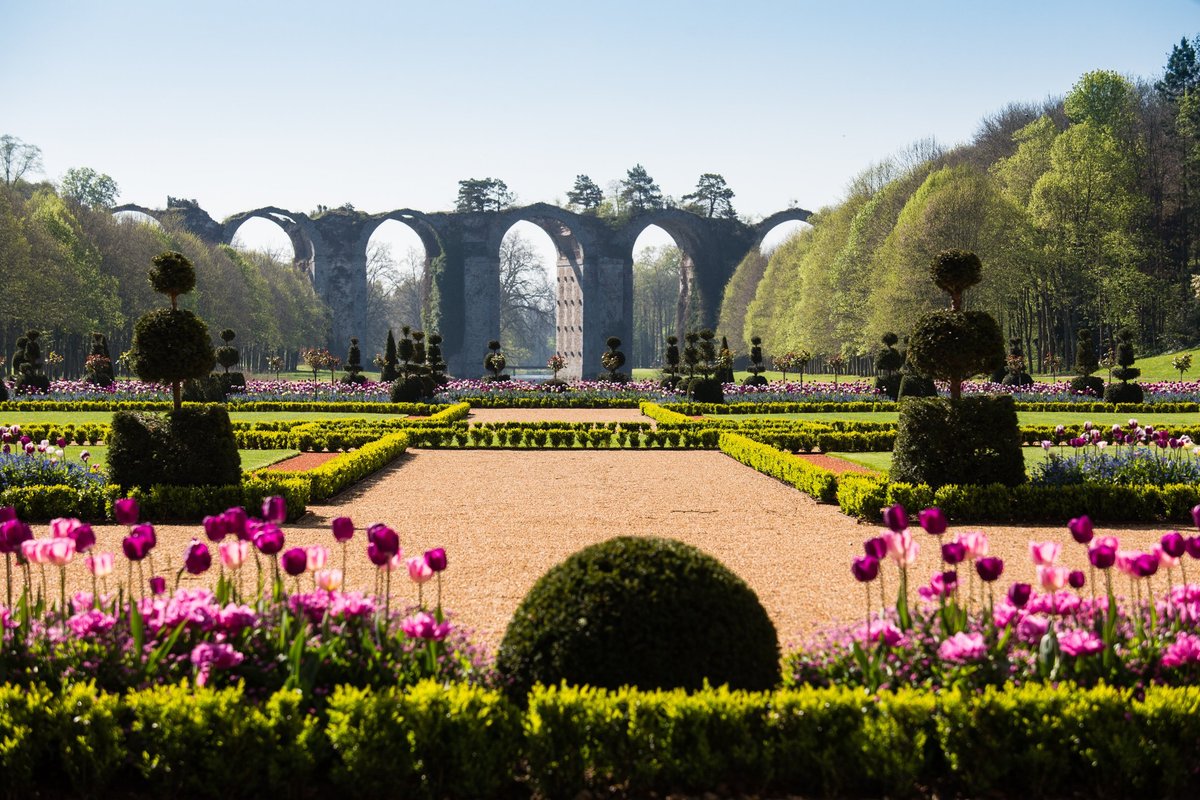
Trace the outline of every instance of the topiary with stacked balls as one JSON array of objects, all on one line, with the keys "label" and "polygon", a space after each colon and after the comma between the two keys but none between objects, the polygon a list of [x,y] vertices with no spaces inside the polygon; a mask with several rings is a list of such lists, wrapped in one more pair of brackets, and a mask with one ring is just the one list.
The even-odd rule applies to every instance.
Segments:
[{"label": "topiary with stacked balls", "polygon": [[1004,363],[1004,340],[996,321],[984,311],[962,311],[963,293],[981,279],[982,266],[977,256],[969,251],[947,250],[935,256],[930,267],[934,282],[951,296],[951,308],[922,315],[910,338],[906,357],[919,373],[949,382],[950,397],[905,398],[901,400],[898,427],[890,476],[893,481],[929,485],[935,488],[948,484],[1019,484],[1026,479],[1015,406],[1011,395],[962,397],[962,383],[973,375],[990,373]]},{"label": "topiary with stacked balls", "polygon": [[181,383],[207,376],[216,362],[206,323],[191,311],[178,308],[178,298],[195,287],[195,272],[190,260],[179,252],[167,251],[155,257],[149,277],[154,289],[170,298],[171,307],[146,313],[135,324],[132,346],[132,368],[141,380],[171,384],[175,409],[164,415],[129,412],[114,413],[107,460],[110,479],[124,489],[154,485],[235,485],[241,481],[240,456],[227,412],[221,405],[181,408]]},{"label": "topiary with stacked balls", "polygon": [[633,685],[643,689],[670,688],[700,689],[706,682],[746,690],[767,690],[779,684],[780,658],[776,630],[752,589],[717,560],[690,546],[670,539],[628,536],[611,539],[577,552],[542,576],[522,601],[510,623],[498,653],[497,668],[508,681],[514,697],[524,697],[533,684],[567,683],[610,688]]}]

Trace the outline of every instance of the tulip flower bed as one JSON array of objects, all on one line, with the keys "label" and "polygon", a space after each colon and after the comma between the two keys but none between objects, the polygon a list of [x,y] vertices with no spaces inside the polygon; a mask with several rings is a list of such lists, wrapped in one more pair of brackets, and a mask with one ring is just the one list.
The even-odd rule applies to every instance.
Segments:
[{"label": "tulip flower bed", "polygon": [[[864,542],[864,555],[854,558],[850,572],[864,587],[864,612],[861,623],[824,631],[788,659],[792,685],[864,687],[872,691],[905,687],[977,689],[1033,681],[1069,681],[1082,686],[1106,685],[1142,689],[1149,685],[1194,685],[1200,682],[1200,583],[1188,582],[1188,563],[1200,559],[1200,537],[1169,532],[1148,552],[1125,550],[1116,537],[1095,537],[1089,517],[1072,518],[1068,526],[1074,540],[1087,550],[1089,573],[1058,565],[1061,544],[1030,541],[1030,556],[1036,566],[1039,587],[1025,583],[997,584],[1006,569],[1003,560],[988,555],[988,538],[978,531],[949,535],[946,515],[937,506],[920,512],[918,533],[910,528],[903,506],[884,509],[885,532]],[[934,553],[928,582],[916,588],[917,606],[910,609],[911,580],[916,577],[919,553],[926,548]],[[1150,578],[1161,572],[1166,574],[1168,589],[1156,597]],[[1200,504],[1191,511],[1195,522],[1200,527]],[[894,602],[888,598],[888,583],[896,593]]]}]

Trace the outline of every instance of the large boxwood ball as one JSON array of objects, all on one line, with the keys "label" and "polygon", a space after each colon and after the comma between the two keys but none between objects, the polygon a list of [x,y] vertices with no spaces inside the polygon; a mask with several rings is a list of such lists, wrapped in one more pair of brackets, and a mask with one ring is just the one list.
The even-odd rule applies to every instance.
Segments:
[{"label": "large boxwood ball", "polygon": [[982,270],[981,261],[974,252],[958,249],[949,249],[939,253],[931,260],[930,271],[931,277],[937,286],[953,296],[960,295],[968,288],[980,282]]},{"label": "large boxwood ball", "polygon": [[153,382],[170,382],[205,376],[214,368],[216,361],[206,324],[192,312],[184,309],[158,309],[143,315],[135,325],[132,343],[133,357],[132,368],[141,380]]},{"label": "large boxwood ball", "polygon": [[968,378],[972,375],[991,372],[1003,364],[1005,356],[1003,336],[994,319],[987,312],[973,311],[963,312],[943,310],[928,313],[922,316],[910,337],[907,357],[919,372],[932,377],[950,380]]},{"label": "large boxwood ball", "polygon": [[642,688],[701,688],[705,682],[748,690],[766,690],[779,684],[780,656],[776,630],[752,589],[720,562],[693,547],[674,540],[649,537],[618,537],[579,551],[541,577],[527,594],[512,618],[499,651],[497,665],[519,698],[536,683],[551,684],[562,682],[611,688],[632,685]]}]

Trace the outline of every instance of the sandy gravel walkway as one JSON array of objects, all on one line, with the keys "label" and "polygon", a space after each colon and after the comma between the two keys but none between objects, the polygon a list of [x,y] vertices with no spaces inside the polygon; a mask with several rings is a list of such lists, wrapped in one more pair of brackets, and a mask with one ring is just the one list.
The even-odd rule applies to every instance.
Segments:
[{"label": "sandy gravel walkway", "polygon": [[[288,544],[333,543],[327,523],[335,516],[348,515],[362,526],[381,520],[398,529],[406,554],[444,545],[450,559],[444,587],[444,602],[486,642],[497,644],[516,605],[538,576],[578,548],[620,534],[670,536],[698,546],[719,559],[752,585],[776,623],[783,643],[832,620],[855,620],[863,611],[863,589],[850,578],[849,563],[875,529],[844,517],[834,506],[820,505],[799,492],[715,452],[414,450],[387,468],[287,528]],[[1065,564],[1085,568],[1085,554],[1061,526],[969,526],[989,532],[993,554],[1004,557],[1009,567],[1002,581],[1034,579],[1027,552],[1030,539],[1063,541]],[[203,533],[198,525],[159,527],[159,572],[168,554],[177,568],[185,542]],[[350,583],[369,590],[373,577],[360,533],[353,543]],[[1114,530],[1129,547],[1149,547],[1168,526],[1140,526]],[[923,550],[913,578],[913,591],[932,571],[936,540],[918,532]],[[118,549],[123,529],[108,525],[98,530],[102,548]],[[404,576],[396,575],[397,585],[415,600],[416,593]],[[895,570],[886,569],[889,595],[895,591]],[[84,570],[72,568],[81,589]]]}]

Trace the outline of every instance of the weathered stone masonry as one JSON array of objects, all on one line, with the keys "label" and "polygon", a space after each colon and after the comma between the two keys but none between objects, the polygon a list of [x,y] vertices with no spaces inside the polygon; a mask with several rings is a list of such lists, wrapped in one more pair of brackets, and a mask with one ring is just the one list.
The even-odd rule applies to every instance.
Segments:
[{"label": "weathered stone masonry", "polygon": [[499,339],[500,243],[508,229],[519,220],[533,223],[547,232],[557,248],[557,350],[568,358],[565,377],[592,377],[599,373],[605,338],[615,335],[631,343],[633,312],[632,270],[634,241],[646,227],[654,224],[669,232],[683,252],[677,328],[715,327],[723,290],[737,265],[773,227],[785,221],[809,219],[808,210],[786,209],[751,227],[737,220],[705,218],[679,209],[649,210],[619,225],[543,203],[496,212],[460,213],[428,213],[405,209],[376,214],[334,208],[315,217],[270,206],[240,213],[218,223],[193,202],[168,198],[167,209],[155,210],[127,204],[113,211],[138,211],[161,221],[171,219],[207,242],[230,244],[242,222],[257,216],[279,225],[293,243],[296,267],[310,276],[316,292],[332,310],[328,347],[336,352],[365,327],[368,240],[381,223],[392,219],[410,226],[420,238],[426,251],[425,319],[419,323],[444,335],[443,350],[452,375],[469,378],[483,373],[482,358],[488,339]]}]

